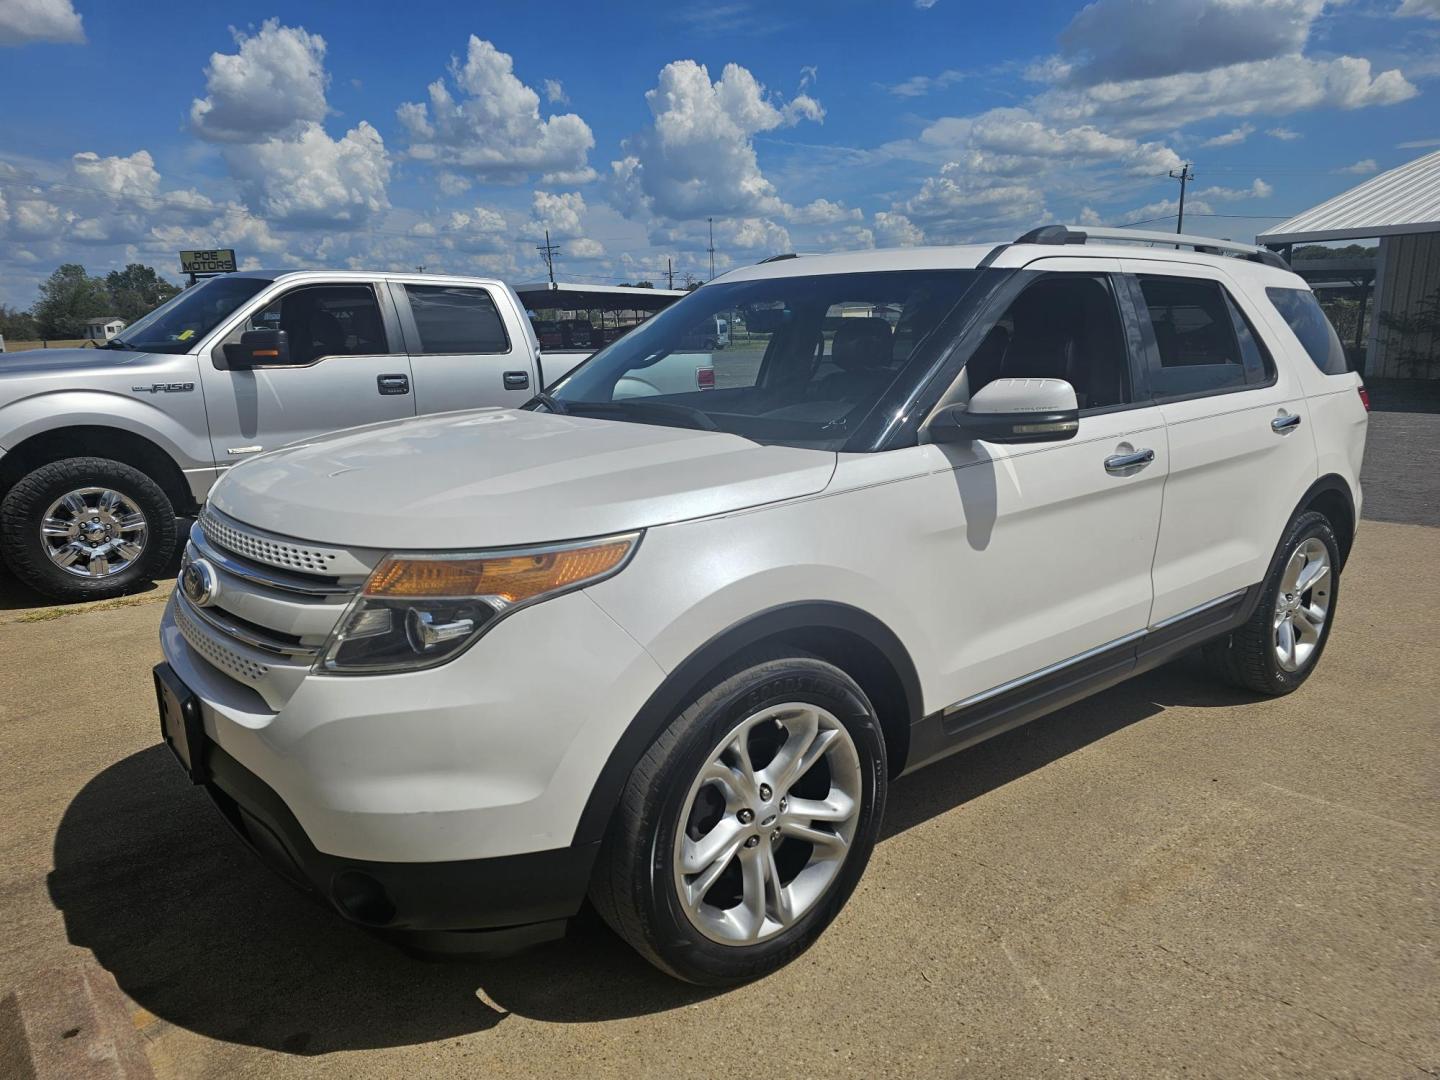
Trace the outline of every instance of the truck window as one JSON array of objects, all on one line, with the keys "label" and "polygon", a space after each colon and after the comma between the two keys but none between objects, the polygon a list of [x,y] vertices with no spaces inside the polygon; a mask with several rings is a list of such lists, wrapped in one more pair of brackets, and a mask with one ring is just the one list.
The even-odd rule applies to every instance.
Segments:
[{"label": "truck window", "polygon": [[323,285],[301,287],[284,294],[248,320],[248,329],[274,329],[287,331],[291,362],[294,366],[308,364],[329,356],[362,355],[383,355],[390,352],[381,314],[373,288],[368,285]]},{"label": "truck window", "polygon": [[482,289],[451,286],[406,284],[405,289],[419,336],[418,348],[412,348],[412,353],[425,354],[486,353],[506,353],[511,347],[501,318],[490,294]]}]

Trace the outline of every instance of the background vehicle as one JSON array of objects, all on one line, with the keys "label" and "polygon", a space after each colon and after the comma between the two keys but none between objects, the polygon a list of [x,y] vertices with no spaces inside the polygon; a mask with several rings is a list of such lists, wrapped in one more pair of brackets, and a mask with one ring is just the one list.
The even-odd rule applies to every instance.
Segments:
[{"label": "background vehicle", "polygon": [[[162,729],[184,765],[255,847],[353,921],[397,932],[485,931],[510,944],[556,936],[587,894],[610,924],[656,966],[695,983],[734,984],[772,971],[805,951],[838,913],[867,865],[892,779],[1197,647],[1221,677],[1261,694],[1286,694],[1303,683],[1325,650],[1359,510],[1367,400],[1312,292],[1273,255],[1245,245],[1183,236],[1048,227],[1001,246],[854,252],[773,262],[728,273],[619,340],[522,411],[490,410],[333,434],[236,468],[211,493],[162,624]],[[716,386],[626,398],[623,387],[677,355],[723,311],[734,311],[765,347]],[[1189,245],[1186,251],[1090,243],[1109,238]]]},{"label": "background vehicle", "polygon": [[543,351],[547,359],[547,386],[552,385],[590,355],[687,295],[683,290],[547,282],[516,285],[515,292],[531,316]]},{"label": "background vehicle", "polygon": [[464,408],[522,404],[546,383],[537,341],[513,290],[498,280],[428,275],[315,271],[278,273],[246,272],[208,279],[133,324],[99,349],[38,351],[10,356],[0,370],[0,553],[9,569],[29,585],[60,600],[114,596],[159,571],[175,551],[176,517],[194,513],[217,476],[246,457],[330,430]]}]

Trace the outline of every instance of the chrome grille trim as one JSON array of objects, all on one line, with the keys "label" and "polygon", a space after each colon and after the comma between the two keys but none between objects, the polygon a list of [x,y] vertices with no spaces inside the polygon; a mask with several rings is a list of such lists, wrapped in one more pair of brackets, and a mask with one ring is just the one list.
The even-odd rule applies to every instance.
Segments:
[{"label": "chrome grille trim", "polygon": [[331,584],[305,578],[292,572],[287,574],[274,573],[248,560],[238,561],[210,539],[199,521],[191,526],[189,539],[198,556],[203,557],[234,577],[269,588],[306,596],[321,597],[353,594],[358,588],[353,585]]},{"label": "chrome grille trim", "polygon": [[336,563],[347,555],[344,551],[313,544],[289,541],[260,533],[231,521],[207,504],[201,511],[197,523],[203,535],[210,543],[249,560],[301,575],[337,576]]},{"label": "chrome grille trim", "polygon": [[185,641],[207,662],[229,676],[253,684],[259,684],[269,673],[269,666],[251,660],[232,650],[205,634],[187,611],[187,606],[177,601],[174,606],[175,623]]},{"label": "chrome grille trim", "polygon": [[290,659],[314,660],[320,650],[314,647],[299,645],[269,637],[249,627],[243,627],[213,610],[194,607],[177,585],[176,594],[176,612],[203,624],[217,634],[259,651]]}]

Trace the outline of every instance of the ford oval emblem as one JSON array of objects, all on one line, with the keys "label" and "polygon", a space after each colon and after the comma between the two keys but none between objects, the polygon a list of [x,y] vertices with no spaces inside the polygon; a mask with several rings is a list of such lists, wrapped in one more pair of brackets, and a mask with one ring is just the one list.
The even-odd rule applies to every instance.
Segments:
[{"label": "ford oval emblem", "polygon": [[219,597],[220,585],[218,575],[213,565],[202,558],[187,563],[180,573],[179,584],[184,595],[194,606],[203,608],[213,605]]}]

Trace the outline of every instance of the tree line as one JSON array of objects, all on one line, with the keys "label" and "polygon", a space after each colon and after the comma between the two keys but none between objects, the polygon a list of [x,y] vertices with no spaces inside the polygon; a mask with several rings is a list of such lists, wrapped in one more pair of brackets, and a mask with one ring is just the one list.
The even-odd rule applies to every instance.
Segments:
[{"label": "tree line", "polygon": [[39,297],[28,311],[0,305],[0,335],[10,341],[82,338],[88,319],[114,316],[131,323],[178,293],[180,289],[166,280],[152,267],[138,263],[130,263],[122,270],[113,270],[103,277],[90,275],[81,264],[69,263],[59,266],[39,288]]}]

